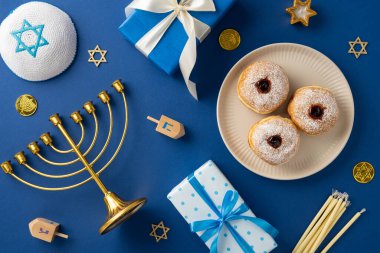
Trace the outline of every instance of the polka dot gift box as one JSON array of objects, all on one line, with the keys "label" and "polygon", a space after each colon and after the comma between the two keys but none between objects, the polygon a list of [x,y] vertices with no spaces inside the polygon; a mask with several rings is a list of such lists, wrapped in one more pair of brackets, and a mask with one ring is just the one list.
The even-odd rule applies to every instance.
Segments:
[{"label": "polka dot gift box", "polygon": [[274,239],[279,232],[267,222],[255,216],[224,175],[212,161],[208,161],[196,171],[190,175],[177,186],[168,194],[168,198],[188,223],[191,231],[197,233],[209,248],[211,253],[268,253],[278,246]]}]

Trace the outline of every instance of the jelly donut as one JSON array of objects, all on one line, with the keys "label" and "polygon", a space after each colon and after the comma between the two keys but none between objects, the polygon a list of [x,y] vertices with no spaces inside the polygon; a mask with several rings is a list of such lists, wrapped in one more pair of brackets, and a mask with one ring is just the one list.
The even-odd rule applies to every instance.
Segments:
[{"label": "jelly donut", "polygon": [[272,112],[279,108],[284,103],[288,96],[289,90],[289,81],[287,76],[280,66],[271,62],[258,61],[246,68],[240,76],[238,83],[237,90],[239,98],[244,105],[254,111],[261,114],[267,114]]},{"label": "jelly donut", "polygon": [[297,128],[290,119],[285,118],[278,116],[271,116],[258,122],[251,127],[249,132],[248,139],[249,145],[250,147],[258,157],[270,164],[277,165],[287,162],[297,153],[300,142],[300,136]]},{"label": "jelly donut", "polygon": [[295,92],[294,96],[288,106],[288,112],[292,120],[301,130],[310,135],[315,135],[329,131],[336,124],[339,114],[339,109],[336,101],[332,93],[328,89],[317,86],[307,86],[299,89]]}]

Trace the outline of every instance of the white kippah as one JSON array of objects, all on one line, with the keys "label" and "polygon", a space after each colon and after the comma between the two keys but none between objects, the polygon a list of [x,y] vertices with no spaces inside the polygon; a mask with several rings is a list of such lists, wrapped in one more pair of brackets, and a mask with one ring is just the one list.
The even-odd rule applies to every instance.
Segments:
[{"label": "white kippah", "polygon": [[76,54],[77,42],[77,34],[71,19],[66,13],[54,6],[43,2],[30,2],[20,6],[11,13],[2,23],[0,27],[0,54],[7,65],[15,74],[24,79],[31,81],[43,81],[54,77],[60,74],[67,69],[72,62]]}]

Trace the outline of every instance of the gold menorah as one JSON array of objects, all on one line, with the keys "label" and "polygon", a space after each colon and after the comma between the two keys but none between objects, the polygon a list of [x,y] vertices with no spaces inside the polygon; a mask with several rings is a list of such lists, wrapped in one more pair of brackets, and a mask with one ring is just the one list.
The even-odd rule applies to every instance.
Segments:
[{"label": "gold menorah", "polygon": [[107,148],[110,142],[112,134],[113,124],[114,123],[109,94],[105,91],[100,92],[98,96],[102,103],[107,105],[109,114],[109,129],[107,138],[103,147],[93,161],[89,162],[86,157],[93,148],[97,140],[99,128],[95,107],[91,101],[85,103],[83,107],[86,112],[93,116],[95,127],[93,139],[86,151],[83,154],[80,149],[85,137],[85,129],[82,123],[83,119],[79,111],[73,112],[70,117],[74,122],[80,126],[82,132],[81,137],[78,143],[75,142],[65,128],[58,114],[54,114],[50,118],[51,123],[59,130],[72,149],[63,150],[54,146],[52,137],[49,133],[45,133],[40,136],[40,140],[56,152],[62,154],[75,153],[77,158],[67,162],[55,162],[48,159],[41,154],[39,145],[35,142],[29,143],[28,148],[32,154],[40,158],[42,161],[54,166],[65,166],[73,164],[79,161],[83,163],[84,168],[68,174],[54,175],[44,173],[34,168],[28,164],[27,159],[22,151],[17,153],[14,157],[17,162],[38,175],[49,178],[59,179],[71,177],[79,174],[86,170],[90,173],[90,177],[83,181],[69,186],[52,188],[40,186],[29,182],[21,178],[15,174],[10,161],[2,162],[1,167],[5,173],[10,175],[20,182],[28,186],[42,190],[51,191],[59,191],[71,189],[78,187],[92,180],[94,180],[104,195],[104,201],[108,210],[108,214],[105,222],[99,229],[99,234],[105,234],[130,217],[142,207],[146,202],[146,198],[142,198],[132,201],[123,201],[114,193],[108,190],[99,178],[99,174],[103,172],[113,161],[118,154],[124,141],[128,125],[128,108],[125,94],[124,93],[124,87],[118,79],[111,85],[123,98],[125,113],[125,120],[123,133],[118,146],[109,161],[97,172],[93,171],[93,166],[103,154]]}]

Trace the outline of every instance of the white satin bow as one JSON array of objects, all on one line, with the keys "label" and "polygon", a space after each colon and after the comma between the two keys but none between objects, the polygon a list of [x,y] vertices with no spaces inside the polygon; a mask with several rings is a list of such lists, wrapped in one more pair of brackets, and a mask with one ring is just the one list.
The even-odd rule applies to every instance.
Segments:
[{"label": "white satin bow", "polygon": [[188,39],[184,47],[179,60],[179,65],[184,79],[188,89],[192,96],[197,100],[196,84],[189,79],[191,73],[195,65],[197,56],[196,43],[196,37],[201,41],[207,36],[211,29],[208,25],[200,21],[189,14],[188,11],[215,11],[215,6],[213,0],[181,0],[178,4],[177,0],[135,0],[127,6],[126,11],[128,17],[133,8],[156,13],[171,13],[144,35],[135,45],[145,56],[148,56],[153,50],[176,18],[180,20],[188,37]]}]

